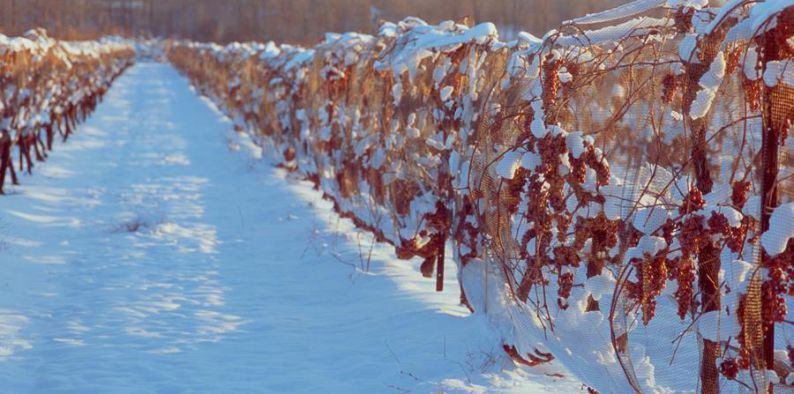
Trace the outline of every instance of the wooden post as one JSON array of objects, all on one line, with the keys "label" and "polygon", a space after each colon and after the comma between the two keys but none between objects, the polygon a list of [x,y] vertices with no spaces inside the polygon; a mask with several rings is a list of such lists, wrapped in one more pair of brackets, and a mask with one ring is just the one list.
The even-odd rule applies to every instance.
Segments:
[{"label": "wooden post", "polygon": [[446,233],[442,235],[442,240],[441,244],[437,253],[436,272],[436,291],[439,292],[443,291],[444,277],[445,246],[446,246],[447,235]]},{"label": "wooden post", "polygon": [[[702,55],[698,62],[693,59],[683,59],[687,79],[684,83],[683,102],[683,112],[691,134],[692,149],[690,155],[696,187],[704,196],[712,191],[713,181],[709,166],[707,133],[709,125],[708,116],[692,119],[690,115],[690,110],[700,88],[699,83],[720,50],[720,44],[734,22],[722,24],[708,35],[704,36],[698,46]],[[719,311],[721,307],[721,298],[719,282],[720,260],[721,248],[712,242],[699,249],[698,257],[698,286],[700,293],[701,313]],[[721,354],[720,343],[703,338],[703,344],[700,369],[701,392],[705,394],[719,394],[720,373],[717,361]]]},{"label": "wooden post", "polygon": [[5,182],[5,178],[8,168],[13,168],[13,164],[11,160],[11,138],[7,130],[0,130],[0,194],[4,194],[3,187]]},{"label": "wooden post", "polygon": [[[688,121],[692,146],[690,157],[694,172],[695,186],[704,196],[712,191],[713,181],[711,176],[707,154],[707,133],[708,123],[705,116],[694,120],[690,116],[690,110],[700,88],[699,81],[707,71],[715,53],[708,53],[703,64],[696,62],[685,62],[686,78],[683,102],[683,111]],[[698,254],[698,287],[700,291],[701,313],[720,310],[719,274],[720,266],[720,249],[711,243],[701,248]],[[720,353],[720,343],[704,339],[703,344],[700,369],[701,392],[705,394],[718,394],[720,373],[717,364]],[[704,51],[714,52],[714,47],[705,47]]]},{"label": "wooden post", "polygon": [[[780,202],[777,184],[780,164],[779,157],[780,142],[783,137],[784,127],[787,117],[794,108],[786,108],[781,105],[774,105],[779,98],[778,93],[780,89],[787,89],[789,94],[794,94],[794,90],[779,86],[769,87],[764,83],[762,115],[762,146],[761,155],[762,165],[760,169],[762,181],[761,196],[762,205],[761,214],[761,234],[769,230],[771,214]],[[779,60],[783,60],[784,48],[780,47],[784,39],[792,35],[794,20],[794,7],[790,7],[781,13],[778,18],[778,25],[760,37],[758,43],[761,50],[762,72],[766,71],[768,62]],[[765,322],[763,332],[764,337],[763,348],[764,364],[767,369],[774,369],[775,331],[774,322]],[[761,266],[764,266],[768,255],[762,250],[761,257]],[[771,383],[767,391],[771,394],[773,389]],[[765,310],[770,306],[762,305]]]}]

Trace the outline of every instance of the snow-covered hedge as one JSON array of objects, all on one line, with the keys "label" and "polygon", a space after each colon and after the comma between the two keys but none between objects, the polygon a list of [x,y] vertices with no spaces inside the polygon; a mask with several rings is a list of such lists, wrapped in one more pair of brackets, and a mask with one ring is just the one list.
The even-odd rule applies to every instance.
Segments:
[{"label": "snow-covered hedge", "polygon": [[83,120],[95,107],[116,77],[122,73],[134,61],[134,52],[131,46],[117,40],[73,42],[58,41],[48,37],[42,29],[28,31],[23,37],[10,38],[0,34],[0,195],[8,173],[15,185],[19,181],[14,166],[18,158],[19,171],[31,172],[34,162],[32,155],[40,161],[45,159],[58,133],[65,141],[78,121]]},{"label": "snow-covered hedge", "polygon": [[[722,7],[706,7],[706,1],[638,0],[620,8],[571,20],[539,39],[523,32],[516,41],[501,42],[492,23],[469,26],[449,21],[433,26],[415,18],[384,24],[376,36],[352,33],[327,35],[324,41],[311,48],[259,43],[212,44],[173,42],[168,49],[169,60],[235,119],[241,131],[251,131],[278,163],[314,182],[336,205],[337,211],[396,247],[398,257],[423,257],[423,274],[441,276],[446,240],[451,240],[463,301],[476,313],[486,313],[503,336],[505,351],[518,362],[535,366],[556,357],[588,385],[605,392],[658,392],[762,387],[769,382],[790,383],[791,362],[786,355],[789,296],[794,293],[792,180],[787,134],[794,117],[794,4],[790,0],[759,2],[732,0]],[[777,339],[775,354],[764,351],[766,337]]]}]

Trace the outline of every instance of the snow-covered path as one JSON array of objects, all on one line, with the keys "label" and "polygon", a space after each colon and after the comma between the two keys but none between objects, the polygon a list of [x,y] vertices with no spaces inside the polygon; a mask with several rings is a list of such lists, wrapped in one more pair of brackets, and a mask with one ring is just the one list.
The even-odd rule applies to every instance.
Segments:
[{"label": "snow-covered path", "polygon": [[[506,358],[486,323],[457,305],[457,291],[434,293],[432,282],[421,279],[415,262],[394,261],[386,247],[374,246],[371,274],[353,268],[369,255],[371,240],[339,220],[306,184],[286,179],[283,173],[249,157],[230,131],[232,125],[208,103],[195,95],[183,78],[167,65],[144,63],[131,68],[114,86],[95,114],[68,143],[58,145],[47,163],[38,166],[11,195],[0,198],[0,393],[79,392],[178,393],[211,392],[329,392],[338,393],[542,391],[554,385],[555,391],[581,390],[574,380],[548,378],[543,370],[516,369]],[[454,272],[449,271],[447,288],[455,289]]]}]

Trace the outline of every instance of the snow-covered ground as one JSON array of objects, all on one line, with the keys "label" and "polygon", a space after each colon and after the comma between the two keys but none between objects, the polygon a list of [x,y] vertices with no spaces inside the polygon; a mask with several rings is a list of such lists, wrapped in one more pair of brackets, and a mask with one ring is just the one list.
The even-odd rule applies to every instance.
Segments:
[{"label": "snow-covered ground", "polygon": [[206,101],[196,96],[183,78],[167,65],[144,63],[135,66],[117,81],[95,114],[67,144],[58,144],[49,161],[0,200],[0,393],[56,392],[103,393],[285,392],[328,393],[583,392],[582,386],[557,364],[531,369],[515,367],[486,321],[458,305],[454,265],[448,262],[446,292],[435,294],[433,282],[420,277],[418,263],[395,260],[389,248],[379,245],[336,216],[316,191],[251,156],[245,143],[231,131],[231,123]]}]

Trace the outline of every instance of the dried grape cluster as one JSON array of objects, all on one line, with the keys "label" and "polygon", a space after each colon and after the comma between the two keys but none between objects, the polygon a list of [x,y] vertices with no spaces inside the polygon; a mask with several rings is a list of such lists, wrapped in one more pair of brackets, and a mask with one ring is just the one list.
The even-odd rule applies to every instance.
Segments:
[{"label": "dried grape cluster", "polygon": [[662,93],[662,101],[668,104],[672,103],[679,86],[679,80],[673,73],[669,73],[664,76],[662,83],[663,88]]},{"label": "dried grape cluster", "polygon": [[[568,302],[575,279],[575,273],[566,267],[577,268],[583,260],[588,263],[588,276],[598,275],[607,261],[614,263],[618,261],[608,258],[608,252],[617,242],[616,230],[620,221],[609,221],[603,214],[592,218],[574,218],[574,213],[568,210],[566,201],[574,196],[581,206],[594,202],[603,202],[603,198],[585,187],[587,171],[592,171],[598,186],[607,185],[610,177],[610,167],[589,142],[583,142],[583,152],[577,157],[569,151],[563,134],[554,135],[550,133],[540,138],[529,132],[522,134],[521,149],[540,158],[538,167],[528,170],[522,168],[516,171],[514,177],[508,184],[508,201],[521,201],[521,205],[508,205],[511,214],[519,212],[526,226],[519,237],[521,241],[520,256],[525,262],[525,268],[517,293],[520,299],[526,299],[532,285],[545,285],[544,277],[537,274],[544,266],[557,273],[558,295],[557,306],[562,309],[568,309]],[[581,252],[587,240],[591,241],[588,256],[583,256]],[[565,246],[571,236],[568,229],[573,225],[572,246]],[[550,106],[555,100],[544,98]],[[534,243],[534,250],[529,250],[530,241]],[[546,70],[556,70],[556,67],[549,66]],[[560,168],[570,168],[566,172]]]},{"label": "dried grape cluster", "polygon": [[[629,325],[614,324],[622,319],[651,325],[663,302],[671,302],[681,320],[727,309],[745,324],[744,305],[722,305],[716,311],[710,302],[733,290],[716,281],[720,269],[732,269],[735,260],[752,261],[752,251],[759,243],[759,216],[745,205],[759,194],[758,130],[767,120],[759,111],[769,109],[769,88],[758,74],[764,61],[752,63],[760,42],[738,38],[752,3],[727,10],[719,21],[713,9],[699,9],[694,2],[680,2],[662,19],[641,19],[649,25],[618,25],[594,30],[575,21],[539,40],[524,36],[511,43],[499,42],[491,28],[450,22],[435,26],[411,18],[397,24],[385,24],[377,35],[330,35],[314,48],[261,46],[241,51],[199,44],[176,45],[168,55],[195,82],[245,120],[294,172],[312,180],[341,214],[395,246],[400,258],[421,257],[424,276],[437,272],[449,237],[460,269],[461,300],[472,308],[493,294],[492,280],[504,297],[534,311],[544,329],[555,329],[558,313],[608,313],[614,351],[630,376]],[[785,298],[794,292],[793,247],[779,256],[762,256],[770,278],[763,288],[766,324],[779,322],[785,314]],[[743,326],[736,357],[711,360],[731,380],[754,362],[745,342]],[[505,343],[505,351],[519,363],[529,352]],[[661,295],[671,280],[677,286],[670,301]],[[467,298],[467,290],[481,293]],[[520,337],[522,330],[506,330]]]},{"label": "dried grape cluster", "polygon": [[737,377],[740,369],[739,364],[736,359],[732,358],[725,358],[720,364],[720,373],[728,379],[731,380],[735,380]]},{"label": "dried grape cluster", "polygon": [[57,136],[66,142],[78,123],[84,120],[93,111],[116,78],[133,63],[135,53],[130,45],[118,43],[102,43],[93,41],[77,42],[61,42],[48,37],[46,31],[38,28],[26,33],[24,37],[8,38],[0,34],[0,193],[2,195],[7,173],[14,185],[19,183],[14,164],[13,149],[17,150],[18,170],[32,172],[34,161],[45,161]]}]

